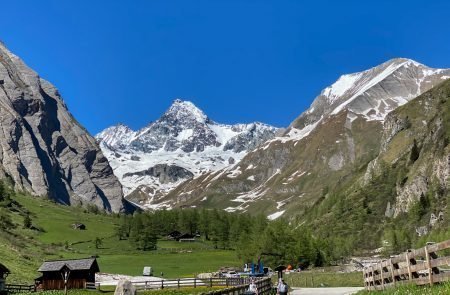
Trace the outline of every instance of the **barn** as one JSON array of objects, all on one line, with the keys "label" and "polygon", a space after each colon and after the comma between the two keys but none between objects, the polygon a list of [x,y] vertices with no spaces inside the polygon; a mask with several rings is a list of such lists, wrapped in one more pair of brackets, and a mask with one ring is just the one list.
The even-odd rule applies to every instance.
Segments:
[{"label": "barn", "polygon": [[7,267],[0,263],[0,294],[6,293],[5,292],[5,282],[6,278],[10,272]]},{"label": "barn", "polygon": [[95,258],[86,258],[84,259],[63,260],[49,261],[44,262],[38,270],[42,275],[40,278],[36,279],[36,285],[43,290],[59,290],[64,289],[64,275],[68,274],[67,289],[85,289],[87,283],[95,283],[95,273],[100,272],[98,264]]}]

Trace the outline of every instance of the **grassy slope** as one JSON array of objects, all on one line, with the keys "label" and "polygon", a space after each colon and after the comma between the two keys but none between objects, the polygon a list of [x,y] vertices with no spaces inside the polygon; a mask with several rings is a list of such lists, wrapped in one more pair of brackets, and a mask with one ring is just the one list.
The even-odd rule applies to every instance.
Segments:
[{"label": "grassy slope", "polygon": [[[215,271],[221,266],[241,265],[233,251],[213,250],[209,244],[198,242],[186,244],[166,241],[160,241],[158,245],[159,250],[151,252],[144,252],[133,249],[128,241],[120,241],[113,236],[115,224],[119,221],[117,217],[105,215],[97,215],[90,213],[86,213],[80,208],[61,206],[48,201],[23,195],[13,197],[31,213],[33,225],[45,229],[42,233],[22,228],[23,217],[17,213],[11,213],[12,220],[18,225],[11,233],[0,233],[0,252],[1,262],[13,271],[7,281],[29,283],[40,274],[35,272],[42,261],[52,259],[88,257],[92,255],[99,255],[99,264],[102,272],[118,273],[133,275],[140,275],[144,266],[152,266],[158,274],[163,271],[165,277],[184,277],[193,275],[200,272]],[[73,230],[70,225],[75,222],[81,222],[85,224],[87,229],[85,231]],[[100,249],[96,249],[93,241],[97,237],[101,238],[103,243]]]}]

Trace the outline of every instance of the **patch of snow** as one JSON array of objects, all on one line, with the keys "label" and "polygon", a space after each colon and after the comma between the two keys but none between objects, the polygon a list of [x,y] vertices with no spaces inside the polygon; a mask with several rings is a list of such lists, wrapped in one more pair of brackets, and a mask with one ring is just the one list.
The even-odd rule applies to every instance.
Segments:
[{"label": "patch of snow", "polygon": [[242,171],[240,170],[240,166],[238,166],[233,170],[232,170],[230,174],[227,174],[227,177],[230,178],[235,178],[242,174]]},{"label": "patch of snow", "polygon": [[248,179],[246,180],[255,181],[255,177],[256,176],[252,175],[246,178]]},{"label": "patch of snow", "polygon": [[266,217],[270,220],[274,220],[280,217],[284,214],[285,210],[281,210],[283,211],[279,211],[269,215]]},{"label": "patch of snow", "polygon": [[193,134],[193,129],[185,129],[187,130],[182,130],[178,135],[176,138],[178,141],[181,141],[189,139]]},{"label": "patch of snow", "polygon": [[361,95],[369,89],[383,80],[390,75],[395,71],[408,62],[404,60],[404,62],[396,64],[391,64],[379,74],[377,75],[372,79],[366,83],[352,96],[348,99],[342,103],[331,112],[331,115],[335,115],[339,113],[341,111],[350,103],[359,96]]},{"label": "patch of snow", "polygon": [[346,75],[341,76],[335,83],[325,89],[322,94],[327,97],[329,102],[332,103],[337,99],[344,95],[347,91],[353,88],[355,84],[361,77],[363,73],[361,73],[363,72]]}]

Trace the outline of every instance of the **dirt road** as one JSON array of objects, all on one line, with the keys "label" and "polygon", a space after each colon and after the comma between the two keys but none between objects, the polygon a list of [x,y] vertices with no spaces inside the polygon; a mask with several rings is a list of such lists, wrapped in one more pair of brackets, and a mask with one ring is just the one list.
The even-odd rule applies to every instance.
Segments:
[{"label": "dirt road", "polygon": [[354,294],[359,291],[363,289],[364,288],[354,287],[340,287],[338,288],[294,288],[290,293],[290,294],[295,295],[347,295]]}]

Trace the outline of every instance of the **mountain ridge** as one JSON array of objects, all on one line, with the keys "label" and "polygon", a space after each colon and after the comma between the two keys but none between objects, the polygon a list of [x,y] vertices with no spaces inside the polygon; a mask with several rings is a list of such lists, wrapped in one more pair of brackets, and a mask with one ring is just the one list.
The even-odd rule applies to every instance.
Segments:
[{"label": "mountain ridge", "polygon": [[[380,147],[384,119],[391,110],[415,98],[417,94],[429,89],[450,77],[450,69],[432,69],[408,59],[393,59],[369,70],[360,72],[371,77],[362,77],[365,88],[354,87],[353,92],[343,91],[345,95],[324,105],[325,97],[320,95],[314,100],[310,108],[303,113],[293,122],[284,135],[270,140],[258,148],[249,153],[231,169],[225,169],[185,183],[161,201],[171,203],[175,206],[218,206],[223,209],[265,212],[269,216],[279,216],[290,213],[301,214],[305,207],[302,203],[314,203],[321,195],[321,191],[327,187],[331,189],[338,183],[350,178],[352,174],[373,159]],[[333,111],[351,98],[351,102],[338,111]],[[377,107],[378,115],[371,118],[373,107]],[[374,80],[379,82],[375,86],[369,82]],[[366,89],[364,93],[357,93],[362,89]],[[316,113],[321,108],[324,113]],[[328,92],[326,87],[321,93]],[[382,101],[385,107],[380,107]]]}]

